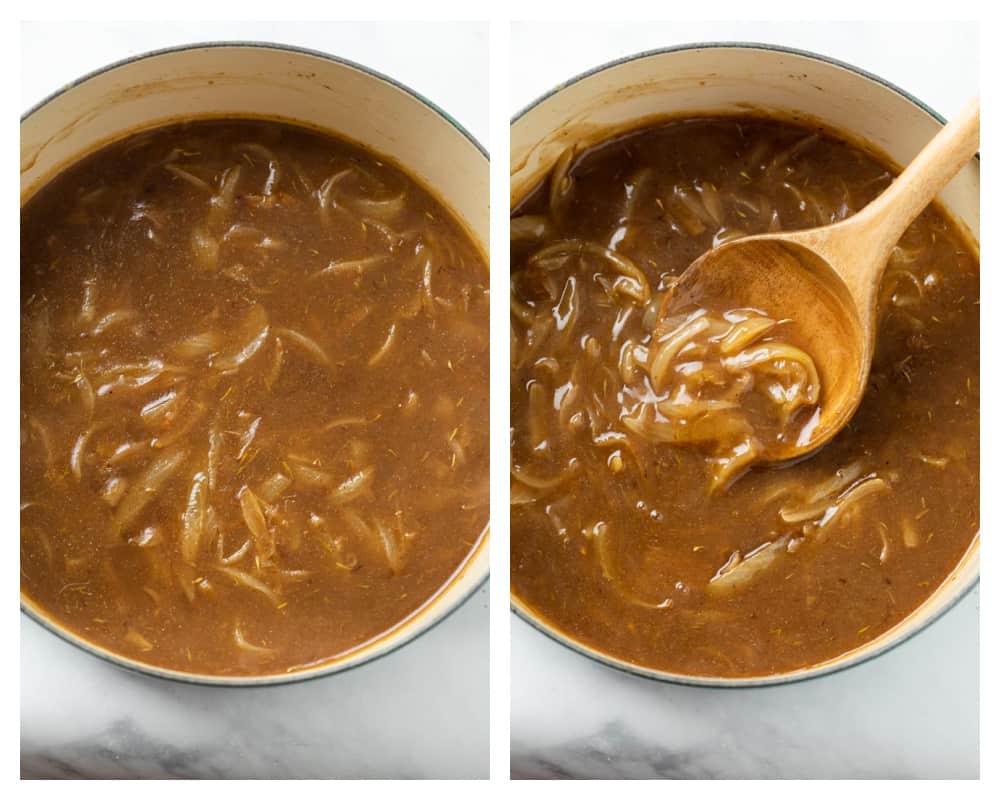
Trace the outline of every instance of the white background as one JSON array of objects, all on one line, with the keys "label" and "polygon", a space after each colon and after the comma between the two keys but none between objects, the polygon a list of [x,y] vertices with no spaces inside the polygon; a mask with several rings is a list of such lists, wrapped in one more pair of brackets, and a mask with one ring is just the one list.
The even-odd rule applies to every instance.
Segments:
[{"label": "white background", "polygon": [[[487,777],[489,766],[488,588],[483,588],[441,625],[388,657],[344,674],[292,686],[247,690],[215,689],[175,684],[124,672],[62,642],[25,617],[21,621],[21,757],[25,777],[247,777],[268,778],[379,777]],[[488,28],[485,24],[405,23],[159,23],[27,24],[22,28],[22,111],[85,73],[120,59],[160,47],[210,40],[265,40],[308,47],[345,57],[393,77],[441,106],[485,144],[487,140]]]},{"label": "white background", "polygon": [[[931,628],[889,654],[847,672],[796,685],[764,689],[715,690],[663,685],[615,672],[567,650],[515,618],[511,624],[511,770],[516,777],[685,778],[965,778],[979,775],[979,593],[977,589]],[[645,50],[689,42],[754,41],[810,50],[854,64],[895,83],[948,117],[979,90],[978,30],[975,25],[947,23],[583,23],[514,23],[511,32],[511,81],[509,113],[513,114],[557,84],[608,61]]]}]

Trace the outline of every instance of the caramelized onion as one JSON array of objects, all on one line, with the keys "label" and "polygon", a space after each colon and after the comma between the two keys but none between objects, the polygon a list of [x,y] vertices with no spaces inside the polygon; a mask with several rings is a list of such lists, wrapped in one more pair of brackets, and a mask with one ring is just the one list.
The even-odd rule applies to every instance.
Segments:
[{"label": "caramelized onion", "polygon": [[279,596],[267,584],[245,571],[232,567],[223,565],[215,568],[229,577],[236,583],[259,593],[265,597],[276,607],[280,606],[281,602]]},{"label": "caramelized onion", "polygon": [[554,232],[553,227],[547,217],[539,215],[526,215],[512,218],[510,222],[510,239],[512,243],[526,242],[537,243],[553,237]]},{"label": "caramelized onion", "polygon": [[210,196],[214,194],[214,190],[207,182],[188,171],[172,163],[167,163],[164,168],[180,179]]},{"label": "caramelized onion", "polygon": [[273,656],[275,652],[273,649],[253,644],[246,640],[239,623],[234,624],[233,634],[234,642],[239,649],[252,654],[260,656]]},{"label": "caramelized onion", "polygon": [[275,538],[267,523],[261,503],[256,496],[247,486],[243,486],[238,493],[239,504],[244,521],[254,540],[257,555],[263,560],[268,560],[275,554]]},{"label": "caramelized onion", "polygon": [[196,265],[205,272],[212,272],[216,270],[218,265],[220,248],[219,240],[203,228],[197,227],[192,230],[191,241],[191,250]]},{"label": "caramelized onion", "polygon": [[555,242],[544,247],[529,258],[528,265],[539,266],[552,261],[559,262],[569,257],[585,255],[602,259],[608,263],[623,277],[632,282],[637,289],[637,301],[644,304],[650,297],[650,287],[645,274],[626,256],[592,242],[577,240],[566,240]]},{"label": "caramelized onion", "polygon": [[397,323],[391,324],[385,340],[379,348],[368,360],[368,366],[374,366],[381,362],[388,354],[396,338]]},{"label": "caramelized onion", "polygon": [[204,537],[208,507],[207,498],[208,487],[207,474],[199,471],[193,477],[186,507],[182,515],[181,546],[181,554],[183,559],[190,564],[195,565],[200,544]]},{"label": "caramelized onion", "polygon": [[236,189],[242,171],[242,167],[238,164],[224,172],[221,178],[219,189],[210,200],[210,210],[208,216],[209,227],[216,230],[231,212],[235,198]]},{"label": "caramelized onion", "polygon": [[762,572],[772,566],[775,562],[788,547],[789,538],[786,534],[756,548],[743,557],[737,551],[709,582],[707,589],[710,594],[728,593],[746,587]]},{"label": "caramelized onion", "polygon": [[334,505],[338,505],[350,502],[363,493],[371,484],[374,478],[375,467],[369,466],[358,471],[346,479],[329,494],[329,502]]},{"label": "caramelized onion", "polygon": [[94,432],[94,428],[90,428],[78,436],[71,453],[70,462],[71,473],[78,482],[82,479],[82,472],[83,460],[85,453],[85,449],[90,438]]},{"label": "caramelized onion", "polygon": [[212,359],[212,366],[219,371],[225,372],[236,369],[253,357],[263,346],[267,339],[269,332],[269,325],[268,316],[263,306],[259,305],[252,306],[234,332],[235,345]]},{"label": "caramelized onion", "polygon": [[121,530],[130,525],[156,496],[163,487],[174,475],[187,458],[189,453],[182,449],[173,449],[158,455],[145,470],[131,485],[117,508],[113,519],[116,529]]},{"label": "caramelized onion", "polygon": [[276,333],[291,343],[297,346],[301,352],[307,355],[313,360],[318,363],[325,366],[329,366],[330,362],[329,358],[323,348],[312,338],[295,330],[288,328],[277,328]]}]

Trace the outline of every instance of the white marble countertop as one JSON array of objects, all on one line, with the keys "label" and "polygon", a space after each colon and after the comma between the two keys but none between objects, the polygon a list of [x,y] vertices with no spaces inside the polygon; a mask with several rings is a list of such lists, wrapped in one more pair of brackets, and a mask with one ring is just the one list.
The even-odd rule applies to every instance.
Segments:
[{"label": "white marble countertop", "polygon": [[63,642],[23,615],[21,625],[21,771],[24,778],[485,778],[489,773],[488,696],[488,586],[484,586],[446,621],[393,654],[342,674],[286,686],[244,689],[193,686],[139,675],[120,669]]},{"label": "white marble countertop", "polygon": [[[518,778],[966,778],[979,775],[979,588],[929,629],[879,659],[839,674],[799,684],[764,689],[716,690],[662,684],[624,674],[591,661],[544,637],[519,619],[512,619],[511,771]],[[679,23],[514,25],[512,29],[512,74],[511,111],[519,110],[541,94],[578,73],[627,54],[685,42],[738,41],[769,42],[818,52],[861,66],[909,90],[948,117],[978,88],[978,34],[975,25],[887,23]],[[559,38],[558,58],[552,58],[551,43]]]},{"label": "white marble countertop", "polygon": [[514,778],[803,778],[976,778],[979,774],[979,587],[947,614],[915,638],[875,660],[840,673],[792,685],[757,689],[706,689],[659,683],[612,670],[557,644],[518,619],[512,620],[511,772]]},{"label": "white marble countertop", "polygon": [[[430,632],[389,656],[344,674],[291,686],[241,690],[187,686],[140,676],[115,668],[57,639],[26,617],[21,620],[21,767],[23,777],[163,778],[168,777],[238,778],[415,777],[485,778],[489,770],[488,590],[485,586],[460,609]],[[24,110],[85,72],[128,56],[171,45],[212,40],[278,41],[330,52],[355,60],[401,80],[451,113],[488,147],[487,26],[476,24],[427,23],[420,37],[414,37],[414,23],[156,23],[141,23],[27,24],[22,28],[22,97]]]}]

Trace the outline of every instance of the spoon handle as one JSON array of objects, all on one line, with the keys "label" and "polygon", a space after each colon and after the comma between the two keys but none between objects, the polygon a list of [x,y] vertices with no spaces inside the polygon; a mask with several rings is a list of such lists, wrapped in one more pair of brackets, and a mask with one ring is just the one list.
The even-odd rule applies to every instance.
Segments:
[{"label": "spoon handle", "polygon": [[907,228],[959,171],[978,152],[980,136],[980,104],[978,96],[972,100],[932,139],[889,187],[854,218],[858,230],[864,230],[873,252],[888,254]]}]

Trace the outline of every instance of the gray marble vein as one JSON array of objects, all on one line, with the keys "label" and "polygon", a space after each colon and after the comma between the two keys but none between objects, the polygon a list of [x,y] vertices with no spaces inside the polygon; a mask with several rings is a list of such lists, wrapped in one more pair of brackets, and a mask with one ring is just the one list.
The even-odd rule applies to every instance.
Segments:
[{"label": "gray marble vein", "polygon": [[114,667],[65,644],[24,617],[21,626],[21,771],[24,778],[487,778],[489,757],[488,708],[488,594],[485,586],[447,621],[396,653],[347,673],[300,684],[256,689],[228,689],[185,685],[144,677]]},{"label": "gray marble vein", "polygon": [[739,690],[708,689],[661,684],[621,673],[590,661],[549,640],[519,620],[512,620],[512,777],[525,779],[644,778],[689,779],[728,778],[977,778],[979,773],[979,602],[978,588],[932,627],[899,648],[867,664],[828,677],[788,686]]}]

